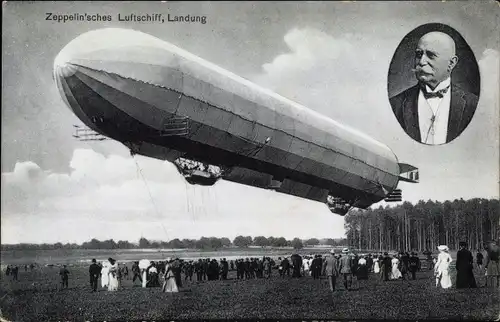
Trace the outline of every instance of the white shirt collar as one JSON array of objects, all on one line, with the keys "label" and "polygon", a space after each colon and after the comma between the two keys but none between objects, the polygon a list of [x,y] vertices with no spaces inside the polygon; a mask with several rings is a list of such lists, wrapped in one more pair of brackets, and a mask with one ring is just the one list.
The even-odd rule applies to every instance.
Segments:
[{"label": "white shirt collar", "polygon": [[436,92],[449,86],[450,86],[451,82],[451,78],[449,77],[443,81],[433,90],[427,85],[425,85],[428,93],[435,92]]}]

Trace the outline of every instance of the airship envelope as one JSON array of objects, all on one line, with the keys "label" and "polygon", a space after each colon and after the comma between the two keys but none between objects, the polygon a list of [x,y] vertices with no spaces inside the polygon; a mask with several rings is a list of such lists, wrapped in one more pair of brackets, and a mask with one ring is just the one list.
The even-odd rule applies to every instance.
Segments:
[{"label": "airship envelope", "polygon": [[84,124],[97,133],[123,143],[135,153],[172,162],[181,158],[203,162],[226,169],[221,179],[267,188],[273,182],[272,190],[326,203],[328,195],[339,198],[356,207],[365,207],[383,199],[387,192],[395,189],[399,181],[400,167],[397,158],[389,147],[362,133],[253,83],[176,46],[147,34],[129,29],[109,28],[87,32],[74,39],[61,50],[54,61],[54,80],[65,103]]}]

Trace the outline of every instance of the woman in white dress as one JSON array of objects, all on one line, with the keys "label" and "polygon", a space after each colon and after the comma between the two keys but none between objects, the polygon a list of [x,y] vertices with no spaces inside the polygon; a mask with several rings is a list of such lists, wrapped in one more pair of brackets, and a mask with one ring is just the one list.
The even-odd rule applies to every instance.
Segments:
[{"label": "woman in white dress", "polygon": [[165,268],[164,281],[162,289],[162,292],[170,292],[168,293],[178,292],[178,288],[176,283],[174,274],[171,267],[172,260],[167,260],[166,266]]},{"label": "woman in white dress", "polygon": [[139,261],[138,265],[141,273],[142,279],[142,287],[145,288],[147,287],[148,277],[147,270],[151,264],[151,262],[150,261],[146,259],[143,259]]},{"label": "woman in white dress", "polygon": [[109,269],[111,265],[109,262],[110,261],[106,261],[102,263],[101,276],[101,284],[102,288],[107,288],[109,284]]},{"label": "woman in white dress", "polygon": [[434,268],[434,272],[436,277],[436,288],[440,284],[443,289],[451,288],[452,284],[451,279],[449,272],[449,266],[452,261],[452,257],[448,254],[449,248],[445,245],[441,245],[437,247],[440,252],[438,256],[437,261]]},{"label": "woman in white dress", "polygon": [[375,256],[373,260],[373,270],[375,274],[381,273],[380,272],[380,267],[378,257]]},{"label": "woman in white dress", "polygon": [[391,278],[392,280],[396,280],[402,277],[402,275],[399,269],[398,270],[399,260],[397,257],[394,257],[391,262],[392,264]]},{"label": "woman in white dress", "polygon": [[108,289],[108,291],[117,291],[119,286],[118,273],[118,266],[117,262],[114,259],[110,258],[108,260],[110,264],[108,276],[109,280]]},{"label": "woman in white dress", "polygon": [[305,275],[309,275],[310,267],[309,259],[305,259],[303,263],[303,274]]}]

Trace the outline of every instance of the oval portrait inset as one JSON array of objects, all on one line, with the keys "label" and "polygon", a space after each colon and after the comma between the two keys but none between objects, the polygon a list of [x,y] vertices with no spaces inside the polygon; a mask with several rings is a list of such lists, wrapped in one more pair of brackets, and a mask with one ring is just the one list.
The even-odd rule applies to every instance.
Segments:
[{"label": "oval portrait inset", "polygon": [[448,143],[454,140],[467,128],[473,117],[478,103],[480,88],[480,78],[478,65],[473,52],[461,35],[451,27],[435,23],[423,25],[415,29],[405,36],[397,48],[390,64],[388,76],[388,91],[390,104],[397,119],[404,131],[413,139],[421,143],[431,145],[439,145]]}]

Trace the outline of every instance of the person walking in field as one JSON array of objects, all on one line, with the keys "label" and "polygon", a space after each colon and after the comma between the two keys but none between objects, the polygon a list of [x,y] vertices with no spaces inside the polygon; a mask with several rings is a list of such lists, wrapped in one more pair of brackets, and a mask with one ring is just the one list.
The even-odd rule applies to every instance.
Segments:
[{"label": "person walking in field", "polygon": [[329,284],[330,290],[333,293],[335,290],[336,283],[336,279],[339,274],[339,270],[338,269],[339,263],[336,257],[335,256],[335,251],[336,250],[332,249],[329,256],[326,256],[325,260],[322,265],[322,274],[326,276],[328,280]]},{"label": "person walking in field", "polygon": [[122,269],[122,275],[125,279],[129,279],[129,272],[128,267],[125,263]]},{"label": "person walking in field", "polygon": [[477,266],[480,271],[482,270],[483,263],[483,259],[484,257],[481,251],[480,252],[479,248],[476,256],[476,262]]},{"label": "person walking in field", "polygon": [[264,272],[265,276],[265,278],[270,278],[271,276],[271,263],[269,259],[269,258],[266,257],[264,262],[263,265]]},{"label": "person walking in field", "polygon": [[384,256],[382,261],[381,272],[381,280],[388,281],[391,275],[392,269],[392,260],[388,253],[386,252],[385,251]]},{"label": "person walking in field", "polygon": [[400,254],[400,258],[399,269],[401,273],[402,279],[405,280],[407,279],[407,275],[409,270],[409,255],[407,252],[403,252]]},{"label": "person walking in field", "polygon": [[380,272],[379,258],[375,256],[373,259],[373,271],[375,274],[379,274]]},{"label": "person walking in field", "polygon": [[19,269],[17,265],[16,265],[12,267],[11,268],[10,274],[13,276],[13,280],[19,281],[18,280],[18,275]]},{"label": "person walking in field", "polygon": [[370,274],[373,270],[373,259],[372,254],[367,254],[369,255],[365,258],[366,260],[366,264],[368,268],[368,274]]},{"label": "person walking in field", "polygon": [[139,267],[139,263],[137,260],[132,266],[132,271],[133,275],[132,282],[134,283],[136,279],[137,278],[138,278],[140,283],[142,284],[142,282],[141,271]]},{"label": "person walking in field", "polygon": [[487,287],[500,288],[500,249],[496,243],[493,241],[488,244],[487,248],[486,265],[485,263]]},{"label": "person walking in field", "polygon": [[395,256],[392,260],[391,262],[392,264],[391,271],[391,275],[390,279],[393,280],[397,280],[403,277],[400,270],[399,269],[400,260]]},{"label": "person walking in field", "polygon": [[108,260],[110,264],[108,274],[108,291],[117,291],[119,287],[119,270],[117,262],[113,258],[109,258]]},{"label": "person walking in field", "polygon": [[167,259],[166,263],[167,262],[165,270],[164,279],[164,283],[162,287],[162,292],[174,293],[179,291],[178,287],[177,287],[175,275],[172,269],[172,262],[174,262],[170,259]]},{"label": "person walking in field", "polygon": [[281,263],[282,269],[282,277],[285,277],[285,275],[289,277],[290,275],[290,263],[287,257],[284,257]]},{"label": "person walking in field", "polygon": [[349,254],[349,249],[345,247],[342,251],[342,255],[339,262],[339,271],[341,275],[342,273],[344,284],[346,290],[350,290],[352,285],[352,259],[350,255]]},{"label": "person walking in field", "polygon": [[443,289],[451,288],[452,284],[449,272],[449,267],[452,261],[452,259],[448,252],[449,250],[447,245],[441,245],[437,247],[440,252],[437,259],[434,269],[436,280],[436,286],[437,288],[440,284]]},{"label": "person walking in field", "polygon": [[69,276],[70,272],[68,270],[66,265],[62,265],[64,266],[60,269],[60,273],[59,274],[61,278],[61,282],[62,286],[61,289],[66,288],[66,289],[68,288],[68,284]]},{"label": "person walking in field", "polygon": [[457,253],[456,266],[457,273],[456,282],[456,288],[476,288],[477,286],[474,276],[473,271],[473,265],[474,259],[472,254],[467,248],[467,242],[459,242],[460,249]]},{"label": "person walking in field", "polygon": [[364,255],[362,255],[359,257],[356,274],[358,282],[360,280],[368,280],[369,268],[367,262],[367,260]]},{"label": "person walking in field", "polygon": [[413,252],[412,251],[412,255],[409,259],[408,263],[409,268],[408,269],[412,276],[412,280],[416,280],[416,272],[419,271],[420,271],[421,267],[420,259],[418,258],[417,253]]},{"label": "person walking in field", "polygon": [[97,292],[97,290],[98,280],[100,275],[101,269],[99,265],[97,265],[96,260],[97,259],[92,259],[92,263],[89,268],[90,282],[92,292]]}]

